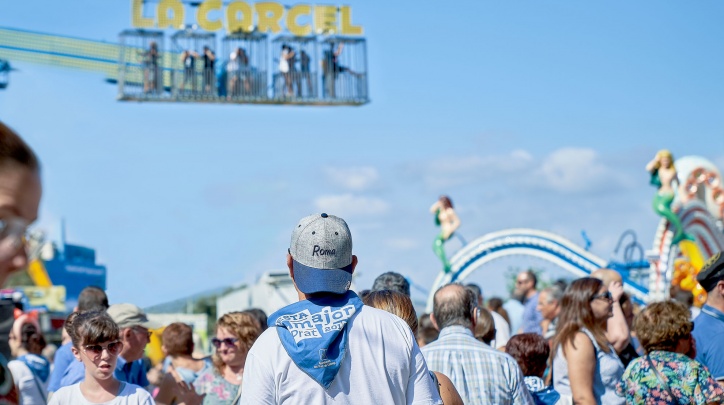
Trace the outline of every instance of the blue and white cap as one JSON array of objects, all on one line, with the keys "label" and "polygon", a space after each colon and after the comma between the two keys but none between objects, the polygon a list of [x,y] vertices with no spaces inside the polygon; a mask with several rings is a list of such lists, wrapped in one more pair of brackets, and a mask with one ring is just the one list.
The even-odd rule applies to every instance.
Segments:
[{"label": "blue and white cap", "polygon": [[311,215],[301,219],[292,233],[289,252],[293,260],[294,279],[297,286],[302,293],[309,294],[324,292],[339,294],[345,293],[351,286],[353,268],[352,263],[352,238],[347,224],[343,219],[324,213]]}]

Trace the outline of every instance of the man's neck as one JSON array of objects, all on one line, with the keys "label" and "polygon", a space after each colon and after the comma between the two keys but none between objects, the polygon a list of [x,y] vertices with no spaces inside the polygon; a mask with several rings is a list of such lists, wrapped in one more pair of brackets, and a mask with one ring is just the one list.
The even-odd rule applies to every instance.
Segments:
[{"label": "man's neck", "polygon": [[722,312],[724,312],[724,299],[716,297],[712,295],[708,299],[706,304],[709,306]]},{"label": "man's neck", "polygon": [[454,324],[452,325],[448,325],[441,329],[441,331],[448,328],[453,327],[460,327],[469,330],[474,334],[475,333],[474,326],[463,325],[459,324]]},{"label": "man's neck", "polygon": [[530,289],[525,295],[525,300],[528,300],[534,296],[537,292],[537,290],[535,289]]}]

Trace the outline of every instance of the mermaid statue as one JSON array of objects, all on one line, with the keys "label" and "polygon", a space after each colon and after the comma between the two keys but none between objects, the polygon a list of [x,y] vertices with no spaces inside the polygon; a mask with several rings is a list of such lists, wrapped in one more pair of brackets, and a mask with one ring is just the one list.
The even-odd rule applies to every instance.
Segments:
[{"label": "mermaid statue", "polygon": [[675,184],[679,183],[673,157],[670,151],[666,150],[660,150],[652,161],[647,164],[646,169],[651,175],[650,183],[659,189],[653,200],[653,207],[655,212],[666,219],[674,228],[674,235],[672,243],[676,244],[684,240],[694,240],[692,237],[684,232],[681,222],[677,215],[672,211],[671,206],[675,196]]},{"label": "mermaid statue", "polygon": [[441,232],[436,238],[433,245],[433,250],[443,264],[443,269],[446,274],[450,272],[451,266],[446,256],[444,248],[444,244],[454,233],[460,227],[460,221],[453,208],[452,202],[448,196],[442,195],[432,206],[429,211],[435,215],[435,224],[441,228]]}]

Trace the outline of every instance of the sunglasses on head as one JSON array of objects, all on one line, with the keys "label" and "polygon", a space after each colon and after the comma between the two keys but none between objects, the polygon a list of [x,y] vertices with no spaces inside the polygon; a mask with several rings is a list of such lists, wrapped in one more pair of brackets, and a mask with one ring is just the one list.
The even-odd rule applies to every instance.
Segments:
[{"label": "sunglasses on head", "polygon": [[212,345],[217,349],[221,348],[223,342],[226,346],[234,346],[237,341],[238,343],[239,339],[235,338],[229,338],[219,339],[215,337],[211,339],[211,341]]},{"label": "sunglasses on head", "polygon": [[100,344],[88,345],[83,346],[83,350],[89,357],[93,356],[93,360],[97,360],[102,354],[103,350],[106,350],[111,356],[115,356],[119,355],[123,347],[123,343],[119,341],[109,343],[105,346]]}]

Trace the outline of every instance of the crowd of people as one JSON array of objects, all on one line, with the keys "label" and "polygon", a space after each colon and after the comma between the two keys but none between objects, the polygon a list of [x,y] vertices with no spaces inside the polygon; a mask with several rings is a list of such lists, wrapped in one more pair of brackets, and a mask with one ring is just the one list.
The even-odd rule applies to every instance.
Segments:
[{"label": "crowd of people", "polygon": [[[352,277],[358,263],[347,222],[338,217],[324,213],[303,217],[294,227],[285,261],[300,300],[268,315],[256,308],[223,314],[216,322],[211,357],[196,356],[192,327],[179,322],[164,327],[161,338],[165,361],[153,368],[144,359],[144,350],[158,326],[139,307],[128,303],[110,303],[104,291],[91,285],[81,292],[77,307],[63,325],[68,340],[51,356],[43,355],[47,345],[37,318],[25,313],[16,318],[9,336],[12,360],[0,356],[0,403],[7,404],[308,404],[718,404],[724,402],[724,261],[721,252],[710,259],[696,278],[708,294],[707,304],[696,314],[688,304],[673,299],[638,307],[624,291],[620,274],[603,268],[586,277],[541,288],[535,271],[523,271],[516,278],[514,299],[485,298],[479,285],[451,283],[434,292],[432,314],[417,314],[410,298],[410,284],[401,274],[390,272],[380,275],[369,290],[351,291]],[[10,273],[28,265],[22,236],[36,218],[41,195],[40,164],[32,149],[14,132],[0,122],[0,286]]]}]

